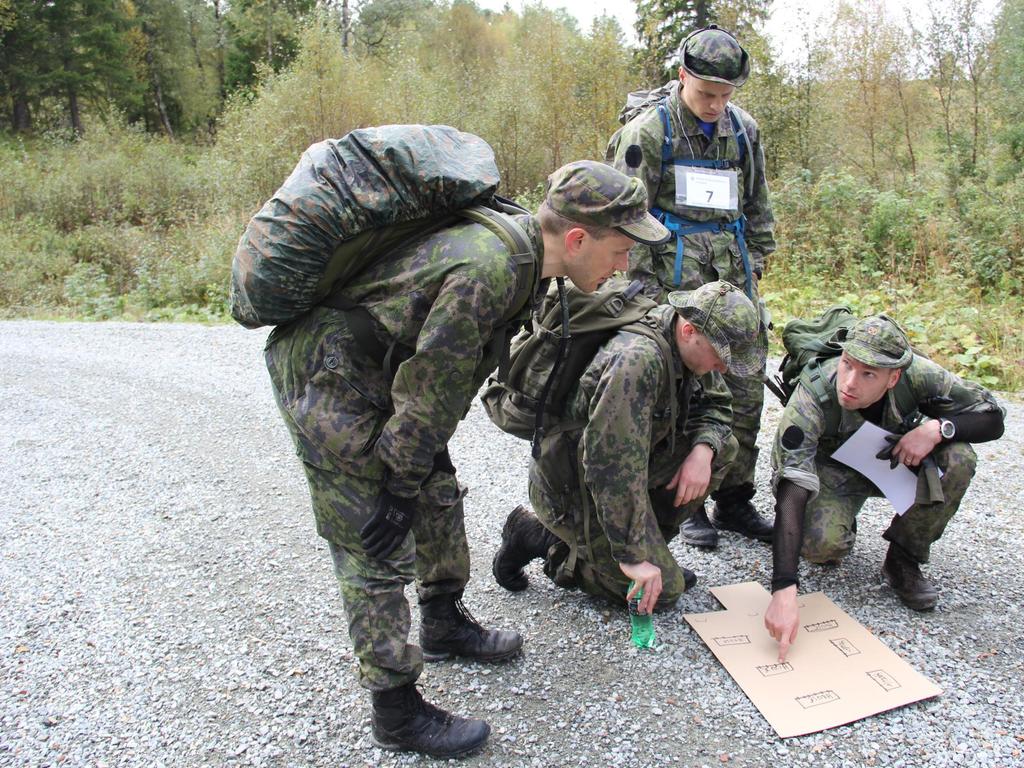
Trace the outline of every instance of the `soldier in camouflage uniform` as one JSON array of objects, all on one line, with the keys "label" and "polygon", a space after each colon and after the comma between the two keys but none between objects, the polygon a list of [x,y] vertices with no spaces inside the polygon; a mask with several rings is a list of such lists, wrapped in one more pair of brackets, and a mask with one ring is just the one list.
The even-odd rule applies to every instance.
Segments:
[{"label": "soldier in camouflage uniform", "polygon": [[[502,318],[514,315],[519,271],[509,247],[490,229],[478,223],[462,222],[403,245],[371,265],[342,288],[343,297],[369,314],[372,335],[397,352],[383,364],[368,353],[352,326],[352,313],[321,306],[270,334],[265,355],[277,402],[291,433],[308,480],[318,533],[327,539],[346,610],[362,685],[373,693],[372,736],[380,746],[448,757],[469,753],[485,742],[490,728],[481,720],[457,717],[424,702],[415,686],[424,662],[459,656],[485,661],[505,660],[519,651],[523,640],[516,632],[484,629],[467,613],[460,598],[471,574],[462,500],[467,490],[459,484],[446,445],[502,350],[491,339]],[[657,242],[669,234],[647,211],[645,188],[607,165],[582,161],[560,168],[548,180],[546,198],[538,214],[516,217],[530,238],[538,282],[563,274],[589,292],[615,271],[625,269],[629,248],[638,241]],[[410,611],[403,589],[416,578],[421,615],[420,648],[408,643]],[[520,325],[530,313],[528,301],[516,317]]]},{"label": "soldier in camouflage uniform", "polygon": [[[527,587],[523,565],[542,556],[546,573],[556,584],[622,602],[631,580],[643,591],[640,612],[671,606],[695,581],[694,575],[678,565],[667,547],[686,515],[701,507],[709,491],[718,486],[737,449],[730,432],[730,394],[720,374],[728,371],[745,376],[762,369],[765,355],[758,341],[759,313],[738,288],[719,280],[692,291],[670,293],[669,304],[650,310],[673,353],[668,362],[653,339],[624,329],[601,346],[568,399],[565,420],[585,426],[546,437],[529,472],[529,492],[537,517],[518,506],[506,521],[492,570],[499,584],[515,592]],[[667,397],[676,397],[679,407],[670,409]]]},{"label": "soldier in camouflage uniform", "polygon": [[[767,255],[775,250],[774,223],[768,195],[760,133],[754,118],[728,101],[749,76],[749,56],[730,33],[713,26],[690,35],[681,46],[679,79],[651,93],[664,99],[639,111],[611,138],[606,159],[625,173],[639,176],[647,188],[652,210],[677,236],[663,246],[639,246],[631,253],[629,277],[645,281],[647,295],[662,303],[669,291],[692,289],[714,280],[722,279],[744,289],[755,306],[759,306],[758,284]],[[710,521],[703,509],[683,523],[682,539],[691,545],[712,548],[718,545],[718,529],[732,530],[770,542],[773,528],[753,507],[754,473],[758,452],[756,445],[763,403],[763,370],[748,376],[725,375],[726,382],[733,395],[733,430],[740,450],[721,487],[712,496],[717,502]],[[766,328],[761,343],[767,349]],[[624,118],[636,111],[626,107]]]},{"label": "soldier in camouflage uniform", "polygon": [[922,574],[919,565],[928,562],[931,544],[940,538],[949,520],[956,512],[974,474],[977,460],[970,443],[992,440],[1002,436],[1004,413],[988,390],[961,379],[925,357],[914,354],[904,333],[892,319],[879,315],[859,321],[847,335],[841,356],[821,363],[821,384],[803,376],[785,409],[777,431],[772,456],[776,509],[772,598],[764,624],[779,643],[783,659],[798,627],[797,579],[799,554],[813,563],[840,563],[855,542],[857,514],[867,498],[882,495],[875,485],[853,469],[829,457],[867,421],[896,434],[879,457],[919,470],[916,501],[903,515],[895,515],[883,535],[890,543],[881,573],[906,606],[919,611],[934,609],[939,592]]}]

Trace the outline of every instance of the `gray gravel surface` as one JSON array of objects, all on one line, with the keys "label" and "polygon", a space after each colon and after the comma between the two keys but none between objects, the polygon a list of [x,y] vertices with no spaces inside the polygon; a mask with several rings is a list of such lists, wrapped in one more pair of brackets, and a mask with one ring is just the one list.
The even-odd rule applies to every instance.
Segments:
[{"label": "gray gravel surface", "polygon": [[[302,473],[274,405],[260,354],[265,333],[204,326],[5,322],[0,331],[0,766],[393,766],[435,762],[374,749],[368,737],[367,696],[356,685],[355,667],[326,547],[315,535]],[[1024,766],[1023,606],[1022,406],[1010,403],[1007,436],[980,448],[981,468],[963,507],[935,548],[929,572],[942,586],[941,606],[930,616],[908,611],[878,582],[886,508],[872,501],[861,516],[858,546],[841,569],[804,568],[805,589],[821,590],[946,691],[941,697],[814,735],[781,741],[683,620],[682,613],[718,609],[706,586],[770,578],[770,548],[727,534],[717,552],[702,553],[677,544],[674,550],[702,579],[676,612],[656,617],[660,648],[648,653],[630,648],[625,610],[552,587],[534,564],[528,591],[512,595],[495,586],[489,570],[504,516],[526,497],[527,445],[496,431],[476,404],[452,441],[452,455],[469,490],[466,507],[474,575],[465,599],[478,618],[525,634],[525,656],[505,666],[445,663],[428,667],[421,680],[425,695],[443,706],[488,719],[494,731],[485,751],[462,762],[478,766],[853,765],[908,766]],[[765,417],[769,432],[779,413],[770,404]],[[764,454],[758,478],[768,481]]]}]

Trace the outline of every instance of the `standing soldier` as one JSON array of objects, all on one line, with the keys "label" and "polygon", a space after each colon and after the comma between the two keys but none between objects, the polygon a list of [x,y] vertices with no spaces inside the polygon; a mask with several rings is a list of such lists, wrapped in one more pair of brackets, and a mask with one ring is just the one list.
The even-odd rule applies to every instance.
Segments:
[{"label": "standing soldier", "polygon": [[[663,303],[669,291],[692,289],[720,278],[739,287],[759,307],[758,286],[766,256],[774,251],[773,220],[765,177],[763,152],[757,123],[750,115],[729,102],[734,93],[749,78],[750,57],[732,35],[714,25],[691,34],[681,45],[679,79],[628,103],[622,118],[626,123],[611,139],[606,158],[622,171],[640,177],[646,185],[652,211],[676,237],[662,246],[634,248],[630,260],[630,278],[644,280],[646,294]],[[753,507],[754,475],[758,452],[756,441],[762,412],[764,370],[749,376],[725,375],[725,380],[733,396],[733,430],[740,450],[720,489],[711,496],[717,502],[710,521],[703,507],[682,524],[682,539],[689,544],[711,548],[717,546],[719,528],[770,542],[773,528]],[[762,348],[767,350],[767,331],[762,327]]]},{"label": "standing soldier", "polygon": [[[627,329],[619,331],[600,347],[569,396],[562,419],[583,426],[547,436],[529,470],[529,493],[537,518],[519,506],[507,518],[492,569],[498,584],[514,592],[527,588],[524,566],[535,558],[545,558],[544,571],[556,584],[620,602],[641,589],[640,613],[671,606],[695,581],[694,575],[677,563],[667,545],[678,533],[681,519],[703,504],[709,491],[717,487],[737,449],[730,432],[730,394],[720,375],[727,371],[740,375],[755,373],[764,366],[764,352],[758,341],[759,313],[738,288],[719,280],[694,290],[670,293],[668,305],[655,306],[646,317],[662,334],[663,341]],[[636,584],[627,597],[629,582]]]},{"label": "standing soldier", "polygon": [[[527,318],[531,301],[514,307],[521,275],[513,249],[485,225],[465,221],[402,244],[342,286],[339,305],[360,308],[354,313],[321,305],[270,335],[265,355],[277,402],[292,436],[308,480],[318,533],[327,539],[344,602],[362,685],[372,694],[372,738],[381,747],[447,757],[467,754],[483,744],[491,730],[484,721],[453,715],[424,701],[415,685],[425,659],[431,662],[455,656],[497,662],[517,654],[523,643],[517,632],[485,629],[466,611],[461,598],[471,572],[462,501],[466,490],[458,484],[446,445],[502,351],[493,338],[504,317]],[[644,185],[601,163],[581,162],[566,165],[550,176],[539,214],[514,217],[528,237],[538,279],[567,275],[582,289],[590,292],[614,272],[626,268],[629,249],[636,241],[654,243],[668,239],[668,231],[648,213]],[[421,617],[420,648],[408,643],[410,611],[403,589],[416,578]],[[383,361],[367,349],[375,345],[389,350]]]},{"label": "standing soldier", "polygon": [[801,378],[780,419],[772,455],[776,501],[776,528],[771,602],[765,614],[765,626],[780,645],[780,659],[784,657],[798,630],[798,562],[801,554],[811,562],[839,564],[855,544],[857,515],[867,498],[881,495],[876,485],[855,470],[831,458],[832,454],[867,421],[895,434],[888,440],[893,445],[879,456],[918,470],[916,502],[901,515],[895,515],[882,537],[890,542],[882,569],[883,576],[904,604],[918,612],[934,609],[939,593],[919,568],[929,560],[930,549],[957,510],[975,472],[976,455],[970,444],[996,439],[1003,434],[1003,412],[987,389],[963,380],[928,359],[914,354],[904,332],[889,317],[878,315],[859,321],[847,334],[840,357],[823,361],[817,375]]}]

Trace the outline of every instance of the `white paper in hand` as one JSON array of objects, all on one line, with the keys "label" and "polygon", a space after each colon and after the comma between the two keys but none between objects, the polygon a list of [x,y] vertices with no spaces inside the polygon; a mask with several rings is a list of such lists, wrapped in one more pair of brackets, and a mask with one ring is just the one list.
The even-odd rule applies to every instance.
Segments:
[{"label": "white paper in hand", "polygon": [[876,458],[877,454],[891,444],[884,437],[894,434],[866,421],[839,449],[832,454],[832,458],[851,467],[872,481],[891,503],[896,513],[900,515],[904,514],[915,501],[918,477],[901,463],[891,469],[889,460]]}]

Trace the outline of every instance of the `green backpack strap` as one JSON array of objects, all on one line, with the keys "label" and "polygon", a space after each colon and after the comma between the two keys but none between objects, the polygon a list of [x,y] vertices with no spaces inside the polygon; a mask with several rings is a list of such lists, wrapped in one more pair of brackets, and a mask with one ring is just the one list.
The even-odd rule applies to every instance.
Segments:
[{"label": "green backpack strap", "polygon": [[509,249],[516,268],[517,278],[517,288],[510,311],[501,319],[504,324],[515,318],[526,304],[533,291],[537,262],[530,239],[523,227],[510,216],[486,206],[479,205],[460,210],[459,215],[474,222],[481,224],[489,229],[502,240]]},{"label": "green backpack strap", "polygon": [[[516,270],[516,290],[511,307],[494,330],[490,344],[499,349],[498,377],[502,382],[507,378],[510,360],[511,325],[533,295],[537,272],[537,259],[526,231],[508,214],[483,205],[479,205],[460,210],[457,215],[489,228],[508,248]],[[524,209],[497,197],[496,201],[506,212],[529,213]]]}]

